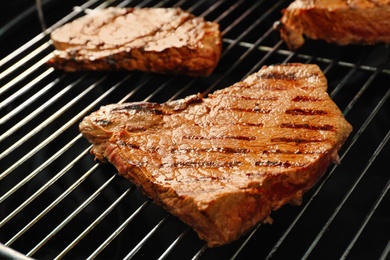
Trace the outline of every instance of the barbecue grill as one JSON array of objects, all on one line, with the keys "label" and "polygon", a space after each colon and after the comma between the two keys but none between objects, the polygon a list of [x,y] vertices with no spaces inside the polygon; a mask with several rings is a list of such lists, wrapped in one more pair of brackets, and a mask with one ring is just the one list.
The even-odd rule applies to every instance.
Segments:
[{"label": "barbecue grill", "polygon": [[[281,11],[291,1],[230,1],[226,0],[180,1],[120,1],[112,0],[66,1],[48,0],[19,6],[3,16],[7,20],[0,23],[0,211],[0,258],[77,259],[243,259],[250,258],[262,259],[388,259],[390,255],[390,176],[388,166],[390,155],[390,48],[380,44],[376,46],[339,46],[308,40],[302,48],[294,52],[288,50],[272,24],[281,17]],[[89,153],[90,145],[78,132],[78,125],[82,118],[106,104],[122,102],[143,101],[164,102],[200,92],[205,94],[231,85],[266,65],[287,62],[314,63],[320,66],[328,80],[329,94],[355,129],[339,153],[341,164],[330,166],[325,175],[303,198],[301,206],[285,206],[272,214],[273,224],[261,224],[238,240],[228,245],[209,249],[188,226],[153,203],[129,182],[118,176],[113,166],[95,162]],[[87,72],[65,73],[44,65],[53,50],[49,35],[53,29],[84,14],[87,10],[104,8],[109,6],[132,7],[179,7],[196,15],[220,23],[223,40],[223,52],[218,66],[210,77],[198,78],[139,72]]]}]

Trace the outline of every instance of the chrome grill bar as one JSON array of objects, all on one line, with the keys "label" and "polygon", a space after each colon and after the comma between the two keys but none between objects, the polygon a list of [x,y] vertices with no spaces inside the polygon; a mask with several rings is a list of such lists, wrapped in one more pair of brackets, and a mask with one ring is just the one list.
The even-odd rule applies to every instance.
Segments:
[{"label": "chrome grill bar", "polygon": [[182,239],[189,233],[190,229],[191,228],[186,228],[170,245],[158,259],[158,260],[162,260],[167,258],[171,252],[177,246],[178,246]]},{"label": "chrome grill bar", "polygon": [[[24,64],[34,58],[40,53],[44,50],[52,46],[49,42],[47,42],[35,50],[31,52],[26,56],[18,61],[13,65],[6,69],[4,72],[0,73],[0,78],[3,78],[7,76],[16,70]],[[49,54],[36,63],[27,70],[21,74],[5,85],[0,88],[0,95],[2,94],[14,86],[14,84],[20,81],[30,74],[45,63],[51,56],[52,58],[52,54]],[[53,70],[54,69],[49,69],[48,71],[52,72]]]},{"label": "chrome grill bar", "polygon": [[[31,221],[13,237],[8,241],[5,245],[9,246],[19,238],[38,221],[47,213],[55,207],[62,200],[68,195],[81,183],[87,179],[92,173],[96,168],[97,167],[93,167],[85,174],[77,181],[63,193],[62,193],[60,197],[56,198],[47,208],[38,215]],[[34,252],[42,246],[47,240],[47,238],[46,238],[40,242],[34,249],[27,254],[27,256],[32,255],[33,251]],[[64,225],[59,225],[56,229],[51,232],[49,237],[58,232],[63,226]],[[37,196],[35,193],[33,197]],[[67,169],[64,169],[65,173]],[[72,216],[70,216],[66,219],[68,219]],[[48,184],[50,183],[52,182],[48,182]]]},{"label": "chrome grill bar", "polygon": [[[57,77],[51,84],[47,85],[20,105],[11,111],[6,115],[0,119],[0,124],[3,124],[8,121],[33,102],[39,97],[46,92],[57,83],[62,79]],[[32,113],[22,121],[19,122],[13,127],[0,136],[0,142],[13,133],[32,118],[38,113],[39,113],[40,109]],[[33,85],[37,84],[41,80],[47,76],[52,71],[48,70],[36,78],[28,84],[26,84],[26,87],[29,88]],[[14,95],[10,95],[12,96],[8,98],[1,104],[4,108],[15,99]],[[50,100],[55,100],[54,98],[49,100],[46,104],[50,104]],[[17,91],[18,95],[24,94]],[[22,92],[26,91],[24,88]],[[44,109],[44,107],[41,108]]]},{"label": "chrome grill bar", "polygon": [[[72,102],[67,104],[61,109],[56,112],[45,120],[36,128],[27,135],[22,138],[16,142],[7,149],[2,153],[0,155],[0,159],[2,159],[6,156],[12,151],[36,134],[44,128],[51,122],[61,115],[61,114],[76,102],[95,88],[99,84],[105,79],[103,78],[96,83],[92,85],[84,91],[79,96],[72,100]],[[72,120],[65,124],[54,133],[48,138],[40,145],[39,145],[20,160],[15,166],[10,168],[10,171],[6,171],[5,174],[6,175],[16,167],[26,160],[31,156],[37,151],[41,149],[48,143],[54,140],[61,133],[72,125],[83,116],[83,113],[81,112],[78,117],[73,118]],[[0,179],[3,178],[3,174],[2,174]]]},{"label": "chrome grill bar", "polygon": [[[26,200],[5,218],[0,222],[0,227],[6,224],[9,220],[13,218],[24,208],[28,205],[40,195],[50,186],[55,182],[61,177],[69,171],[69,169],[73,167],[76,161],[77,161],[85,154],[80,154],[73,162],[73,163],[68,165],[68,167],[63,169],[51,179],[47,181],[44,185],[31,196]],[[35,223],[37,222],[33,221],[28,225],[20,232],[21,234]],[[54,205],[58,203],[62,198],[66,197],[72,189],[67,193],[63,193],[58,201]],[[14,241],[16,239],[11,239],[10,241],[5,244],[7,245],[11,245]],[[43,215],[53,208],[51,206],[49,209],[44,212],[42,212]],[[38,220],[41,217],[37,217]],[[19,236],[17,234],[16,238]],[[87,153],[87,151],[84,152]],[[85,179],[84,177],[83,180]],[[71,186],[74,187],[76,186]]]},{"label": "chrome grill bar", "polygon": [[[356,234],[346,249],[341,257],[341,259],[346,259],[349,253],[353,247],[366,226],[371,219],[376,210],[380,204],[383,200],[385,196],[388,192],[390,188],[390,180],[389,180],[384,188],[381,192],[377,200],[367,215]],[[373,162],[377,157],[384,147],[389,141],[390,137],[390,131],[389,131],[385,138],[378,148],[377,148],[375,152],[368,163],[362,174],[362,175],[365,174]],[[384,253],[381,257],[381,259],[385,259],[388,254],[388,250],[386,254],[386,250],[385,248]]]},{"label": "chrome grill bar", "polygon": [[12,88],[16,83],[21,81],[24,79],[33,72],[37,70],[37,68],[41,67],[50,55],[48,55],[42,59],[38,62],[36,63],[27,70],[20,74],[15,78],[8,83],[3,86],[0,90],[0,95]]},{"label": "chrome grill bar", "polygon": [[[334,172],[338,165],[332,167],[329,173],[320,183],[314,193],[307,202],[304,206],[300,212],[291,224],[286,230],[267,256],[267,259],[271,259],[273,255],[279,248],[294,227],[310,205],[310,204],[316,197],[331,176]],[[344,153],[340,157],[340,163],[348,153],[360,136],[366,129],[369,124],[374,117],[379,111],[382,107],[384,103],[388,100],[390,93],[390,88],[382,99],[372,111],[367,119],[353,137],[353,138],[349,146],[345,149]],[[327,230],[332,221],[343,206],[350,195],[358,184],[360,179],[364,176],[364,171],[356,181],[344,198],[340,204],[336,209],[333,215],[329,218],[328,222],[324,225],[320,232],[311,245],[303,257],[303,259],[307,259],[309,257],[311,250],[313,250],[316,244],[321,237]],[[346,83],[353,73],[348,73],[343,79],[340,84],[335,88],[339,90]],[[380,69],[376,70],[366,83],[362,89],[366,89],[377,75]],[[351,103],[356,103],[356,97],[362,94],[355,96],[354,100],[349,103],[348,107],[352,107]],[[357,67],[353,67],[350,72],[355,72]],[[346,115],[349,109],[342,112]],[[334,97],[338,91],[336,92],[332,92]],[[374,159],[376,158],[377,154],[371,158]],[[383,145],[381,142],[381,148]],[[387,59],[385,63],[383,64],[387,63]]]},{"label": "chrome grill bar", "polygon": [[151,236],[153,236],[156,231],[165,223],[170,216],[169,214],[162,219],[161,220],[146,236],[123,258],[127,260],[133,258],[135,255],[141,248]]},{"label": "chrome grill bar", "polygon": [[49,34],[55,29],[67,22],[73,19],[81,12],[85,10],[95,3],[99,2],[99,0],[89,0],[79,8],[75,8],[73,12],[72,12],[68,15],[60,20],[56,23],[48,28],[44,33],[39,34],[35,37],[27,42],[22,46],[2,59],[0,61],[0,67],[11,61],[16,57],[20,55],[25,51],[26,51],[30,48],[35,44],[44,38]]},{"label": "chrome grill bar", "polygon": [[[336,208],[332,215],[323,227],[321,231],[313,241],[311,245],[308,249],[304,256],[305,259],[307,259],[313,249],[326,231],[329,227],[332,222],[335,218],[350,196],[354,191],[356,187],[364,176],[367,170],[372,163],[373,160],[375,160],[379,152],[387,142],[389,138],[385,138],[376,151],[370,159],[367,166],[355,181],[348,191],[343,199],[340,203]],[[390,96],[390,88],[386,96],[383,97],[386,99]],[[385,102],[380,102],[377,107],[384,103]],[[377,111],[379,109],[375,109],[371,115]],[[353,141],[353,143],[347,148],[351,148],[351,147],[354,143]],[[343,158],[345,156],[346,152],[343,154]],[[358,140],[354,137],[354,141]],[[372,115],[368,120],[373,117]],[[364,130],[360,131],[361,132]]]},{"label": "chrome grill bar", "polygon": [[[42,247],[54,236],[62,229],[67,225],[68,225],[70,221],[95,199],[114,179],[117,175],[114,175],[109,179],[101,186],[86,200],[71,214],[63,221],[51,232],[34,247],[31,251],[26,254],[28,255],[32,255],[35,253]],[[98,165],[96,163],[96,165],[92,167],[90,171],[86,173],[83,177],[83,179],[79,180],[76,184],[78,185],[88,177],[89,177],[92,172],[97,169]],[[50,203],[50,207],[54,207],[55,206],[55,202],[59,201],[60,197],[59,196],[51,205]],[[65,193],[69,194],[71,191],[71,189],[67,189],[69,190],[62,194],[66,196]],[[43,211],[40,215],[45,213]],[[73,189],[76,187],[72,187]]]},{"label": "chrome grill bar", "polygon": [[[56,259],[60,259],[64,257],[79,241],[95,227],[100,221],[106,217],[108,213],[112,211],[117,205],[117,204],[125,198],[132,190],[133,189],[129,188],[109,207],[87,228],[71,243],[56,257]],[[145,202],[139,209],[140,210],[145,207],[148,203],[149,202]],[[114,235],[119,233],[114,232],[112,237],[111,239],[115,237]],[[124,226],[129,223],[124,221],[123,226]],[[101,249],[105,247],[103,245]],[[93,257],[88,258],[91,259],[95,257]]]},{"label": "chrome grill bar", "polygon": [[[71,142],[68,143],[68,145],[63,147],[56,153],[45,162],[43,163],[26,177],[19,182],[18,184],[13,187],[0,198],[0,203],[4,201],[13,194],[24,185],[28,183],[28,182],[39,174],[43,169],[47,167],[54,161],[58,158],[67,150],[72,146],[75,145],[76,141],[80,139],[80,135],[76,136]],[[3,225],[1,224],[0,224],[1,227]]]},{"label": "chrome grill bar", "polygon": [[138,214],[149,205],[150,201],[151,200],[147,200],[125,221],[123,223],[118,229],[114,232],[87,258],[89,259],[93,259],[98,256],[99,253],[112,241],[113,241],[116,236],[132,221],[134,217]]},{"label": "chrome grill bar", "polygon": [[381,260],[383,259],[387,259],[390,254],[390,240],[387,244],[387,245],[382,254],[380,257]]}]

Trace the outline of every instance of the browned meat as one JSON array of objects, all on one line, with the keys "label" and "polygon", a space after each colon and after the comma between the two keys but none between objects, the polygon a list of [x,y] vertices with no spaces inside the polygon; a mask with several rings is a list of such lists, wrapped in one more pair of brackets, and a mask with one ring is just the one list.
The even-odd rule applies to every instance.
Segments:
[{"label": "browned meat", "polygon": [[295,0],[288,8],[283,11],[283,15],[280,21],[275,24],[275,27],[280,30],[282,39],[285,41],[289,48],[293,50],[299,48],[304,44],[305,38],[318,39],[331,43],[342,45],[354,44],[371,45],[381,43],[390,43],[390,0],[328,0],[324,1],[302,0]]},{"label": "browned meat", "polygon": [[67,71],[90,70],[135,70],[165,73],[184,74],[195,76],[208,76],[215,68],[219,60],[222,46],[219,24],[206,21],[202,18],[193,15],[178,8],[110,8],[92,12],[70,23],[64,25],[51,33],[51,38],[56,50],[53,57],[47,63],[53,67]]},{"label": "browned meat", "polygon": [[267,67],[228,88],[216,91],[207,98],[195,95],[182,99],[161,104],[145,102],[108,105],[86,117],[80,124],[80,131],[93,145],[91,152],[98,160],[111,162],[117,169],[119,174],[133,182],[157,203],[189,225],[197,232],[200,238],[206,240],[210,247],[222,245],[233,241],[260,222],[270,221],[269,214],[288,202],[299,203],[304,192],[314,185],[326,170],[329,164],[338,161],[338,151],[352,129],[338,108],[326,93],[327,85],[325,77],[316,65],[287,64]]}]

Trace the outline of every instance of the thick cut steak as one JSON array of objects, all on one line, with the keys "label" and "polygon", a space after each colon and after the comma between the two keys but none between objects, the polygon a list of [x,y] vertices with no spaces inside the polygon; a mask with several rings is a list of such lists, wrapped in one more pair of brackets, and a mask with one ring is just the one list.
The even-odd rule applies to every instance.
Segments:
[{"label": "thick cut steak", "polygon": [[338,151],[353,129],[326,92],[327,82],[317,65],[286,64],[264,67],[244,80],[224,89],[218,90],[206,98],[196,95],[162,104],[145,102],[108,105],[86,117],[80,124],[80,131],[93,145],[91,151],[98,160],[111,162],[117,169],[119,174],[133,182],[157,203],[189,225],[212,247],[229,243],[262,221],[270,221],[269,214],[288,202],[299,203],[302,196],[324,173],[331,162],[338,162]]},{"label": "thick cut steak", "polygon": [[300,47],[304,44],[305,38],[318,39],[331,43],[342,45],[355,44],[368,45],[372,45],[380,43],[390,43],[390,0],[328,0],[324,1],[302,0],[296,0],[287,8],[283,11],[283,15],[280,21],[275,24],[275,27],[280,30],[282,39],[284,40],[290,49],[296,49]]},{"label": "thick cut steak", "polygon": [[47,63],[53,67],[67,71],[90,70],[135,70],[179,74],[185,74],[193,76],[208,76],[215,68],[219,60],[222,46],[221,36],[218,23],[206,21],[202,17],[197,17],[179,8],[119,8],[111,7],[103,10],[95,10],[84,16],[60,27],[51,33],[51,40],[56,49],[53,57]]}]

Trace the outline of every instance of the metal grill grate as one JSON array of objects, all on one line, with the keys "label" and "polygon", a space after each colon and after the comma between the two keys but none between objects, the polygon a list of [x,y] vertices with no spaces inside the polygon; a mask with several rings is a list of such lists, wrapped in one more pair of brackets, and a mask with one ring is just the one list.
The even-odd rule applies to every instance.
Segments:
[{"label": "metal grill grate", "polygon": [[[319,259],[384,259],[389,257],[390,245],[390,178],[387,161],[390,154],[390,63],[390,48],[380,45],[371,47],[353,46],[342,47],[326,44],[320,41],[309,41],[297,52],[290,52],[272,28],[272,23],[280,18],[282,10],[290,1],[230,1],[226,0],[206,1],[110,1],[90,0],[73,9],[77,1],[44,4],[43,10],[48,28],[41,34],[38,17],[34,28],[33,23],[22,24],[30,15],[18,20],[19,26],[10,29],[10,25],[3,25],[7,30],[0,38],[3,49],[0,62],[0,240],[0,256],[8,258],[25,256],[42,259],[123,259],[213,259],[220,258],[243,259],[255,255],[260,259],[294,259],[298,258]],[[353,126],[354,131],[340,152],[341,164],[329,168],[324,178],[305,195],[302,206],[286,206],[272,214],[274,225],[262,224],[242,238],[226,246],[210,249],[184,224],[154,204],[130,183],[118,176],[112,165],[96,164],[89,152],[90,146],[78,131],[78,124],[83,117],[105,104],[129,101],[146,101],[163,102],[199,92],[204,93],[229,86],[265,65],[285,62],[317,63],[328,78],[329,94]],[[178,6],[197,15],[220,23],[223,36],[223,53],[216,71],[208,78],[196,78],[136,72],[88,73],[64,73],[44,66],[53,49],[49,40],[49,33],[55,28],[83,14],[86,9],[104,8],[108,6]]]}]

